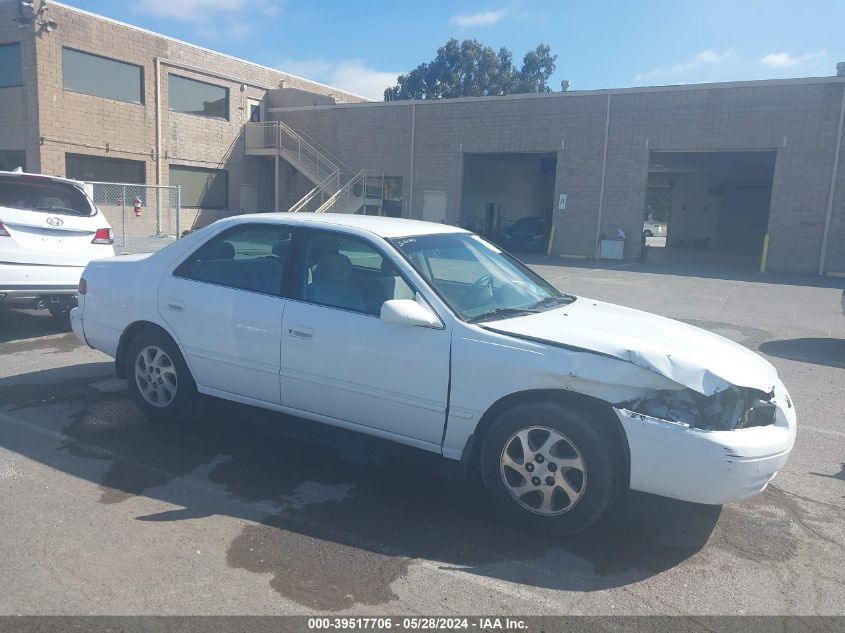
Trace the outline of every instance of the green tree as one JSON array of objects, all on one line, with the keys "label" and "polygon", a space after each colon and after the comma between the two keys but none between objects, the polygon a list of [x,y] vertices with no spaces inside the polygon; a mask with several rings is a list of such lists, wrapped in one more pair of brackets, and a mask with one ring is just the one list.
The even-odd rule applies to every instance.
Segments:
[{"label": "green tree", "polygon": [[474,39],[461,42],[453,38],[438,49],[436,57],[430,62],[421,64],[411,72],[398,76],[396,85],[385,90],[384,97],[385,101],[415,99],[434,99],[470,96],[500,95],[533,92],[549,92],[547,82],[555,70],[556,55],[552,55],[549,45],[541,44],[524,56],[522,67],[518,69],[514,66],[511,52],[503,47],[497,52]]}]

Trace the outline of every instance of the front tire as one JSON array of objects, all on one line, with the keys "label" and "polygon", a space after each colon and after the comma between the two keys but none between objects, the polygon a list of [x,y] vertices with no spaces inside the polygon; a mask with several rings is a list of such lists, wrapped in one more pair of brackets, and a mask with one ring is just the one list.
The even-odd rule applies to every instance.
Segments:
[{"label": "front tire", "polygon": [[599,519],[608,506],[618,486],[619,475],[613,447],[597,421],[584,412],[552,402],[517,404],[498,415],[486,435],[481,450],[481,473],[486,488],[496,506],[523,526],[553,536],[568,536],[582,531]]},{"label": "front tire", "polygon": [[158,330],[149,329],[141,332],[132,340],[127,350],[126,365],[126,380],[131,394],[142,410],[152,417],[159,419],[176,420],[184,416],[194,406],[197,394],[196,385],[178,347],[168,334]]}]

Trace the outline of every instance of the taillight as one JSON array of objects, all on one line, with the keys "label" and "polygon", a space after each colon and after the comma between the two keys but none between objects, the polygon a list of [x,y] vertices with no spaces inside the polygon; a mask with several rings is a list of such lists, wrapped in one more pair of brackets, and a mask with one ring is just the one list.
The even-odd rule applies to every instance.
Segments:
[{"label": "taillight", "polygon": [[78,294],[81,295],[85,295],[87,291],[87,283],[85,279],[81,278],[78,285]]},{"label": "taillight", "polygon": [[101,228],[97,229],[93,240],[92,241],[93,244],[106,244],[108,245],[113,244],[112,231],[110,228]]},{"label": "taillight", "polygon": [[10,236],[9,232],[8,232],[4,226],[2,221],[0,221],[0,236]]}]

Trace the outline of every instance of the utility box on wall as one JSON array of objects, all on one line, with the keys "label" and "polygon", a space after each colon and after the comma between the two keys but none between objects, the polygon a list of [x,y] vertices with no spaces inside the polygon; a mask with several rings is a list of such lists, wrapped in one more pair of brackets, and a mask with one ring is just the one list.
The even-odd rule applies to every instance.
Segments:
[{"label": "utility box on wall", "polygon": [[600,240],[600,246],[599,259],[609,259],[620,260],[624,259],[624,248],[625,240]]}]

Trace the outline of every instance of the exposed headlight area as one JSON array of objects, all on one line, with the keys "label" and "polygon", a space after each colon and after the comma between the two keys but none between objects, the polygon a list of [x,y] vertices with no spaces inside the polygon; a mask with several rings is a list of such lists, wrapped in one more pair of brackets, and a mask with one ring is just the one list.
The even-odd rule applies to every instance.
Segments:
[{"label": "exposed headlight area", "polygon": [[773,401],[774,393],[766,393],[755,389],[733,387],[709,396],[705,396],[691,390],[669,391],[658,391],[646,398],[632,400],[620,403],[614,406],[642,415],[673,423],[704,430],[730,430],[771,425],[775,423],[776,406]]}]

